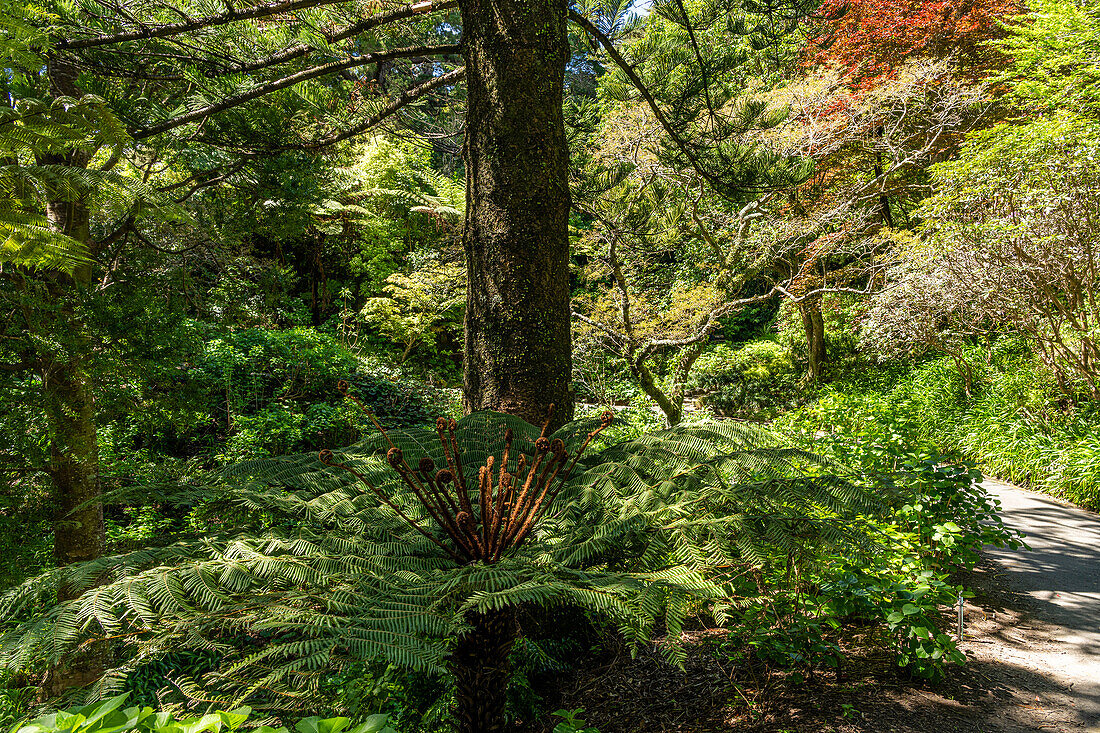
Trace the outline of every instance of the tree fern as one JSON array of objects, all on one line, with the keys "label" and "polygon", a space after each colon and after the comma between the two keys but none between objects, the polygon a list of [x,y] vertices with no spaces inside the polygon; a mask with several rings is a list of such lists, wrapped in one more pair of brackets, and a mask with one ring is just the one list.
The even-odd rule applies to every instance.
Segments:
[{"label": "tree fern", "polygon": [[[54,570],[0,596],[0,614],[10,622],[0,640],[0,658],[8,669],[26,668],[39,659],[54,664],[77,645],[105,636],[117,640],[119,663],[90,694],[97,697],[117,692],[129,670],[172,649],[214,649],[220,656],[219,668],[200,679],[178,681],[187,696],[233,704],[247,699],[278,708],[302,708],[316,703],[319,676],[353,660],[382,659],[412,669],[460,672],[469,661],[469,641],[510,646],[517,607],[577,607],[612,621],[631,643],[642,643],[661,626],[673,637],[700,604],[711,604],[717,617],[757,589],[751,572],[779,558],[807,561],[819,548],[863,542],[846,519],[872,503],[857,487],[823,473],[823,462],[808,453],[782,448],[764,431],[729,422],[671,428],[585,456],[584,449],[610,418],[572,422],[552,434],[508,415],[482,412],[433,428],[380,432],[339,451],[246,462],[219,472],[206,485],[168,489],[161,498],[183,504],[205,502],[212,521],[204,536]],[[434,482],[451,497],[428,491],[432,472],[453,471],[466,480],[468,504],[460,497],[461,479]],[[525,464],[539,469],[531,482],[548,501],[521,498]],[[85,591],[73,600],[49,605],[59,582]],[[668,645],[671,660],[680,659],[676,644]],[[522,520],[508,525],[509,508]]]}]

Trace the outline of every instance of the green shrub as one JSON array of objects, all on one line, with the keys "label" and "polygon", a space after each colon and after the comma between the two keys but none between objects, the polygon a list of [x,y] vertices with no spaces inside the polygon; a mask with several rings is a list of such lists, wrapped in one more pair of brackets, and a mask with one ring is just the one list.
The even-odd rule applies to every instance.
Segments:
[{"label": "green shrub", "polygon": [[436,417],[431,389],[398,379],[399,374],[363,360],[344,347],[335,336],[303,328],[275,331],[256,328],[222,334],[207,341],[203,358],[189,375],[207,396],[209,413],[221,415],[227,438],[220,457],[223,461],[317,449],[334,444],[354,442],[368,422],[357,406],[344,400],[335,387],[341,379],[350,382],[352,393],[375,413],[387,426],[400,427],[426,424]]},{"label": "green shrub", "polygon": [[[887,395],[874,391],[846,392],[834,387],[824,391],[818,401],[783,416],[776,424],[796,443],[846,465],[873,480],[876,493],[893,508],[887,519],[871,518],[881,545],[872,557],[839,558],[814,579],[815,592],[801,602],[806,613],[820,625],[853,619],[874,622],[886,631],[885,641],[895,650],[898,662],[920,677],[940,678],[947,663],[964,661],[954,639],[943,629],[942,613],[964,589],[949,582],[952,570],[973,567],[983,545],[1020,547],[1019,535],[1006,529],[997,514],[998,504],[980,487],[981,473],[969,466],[955,464],[953,457],[942,455],[920,419],[934,414],[956,414],[956,406],[941,397],[959,386],[936,364],[919,372],[926,379],[939,375],[945,383],[924,402],[903,402],[894,397],[898,386]],[[910,389],[913,382],[902,382],[903,389]]]},{"label": "green shrub", "polygon": [[796,400],[800,372],[796,367],[790,350],[772,340],[752,341],[736,349],[722,343],[701,356],[695,364],[692,387],[706,391],[703,403],[717,414],[723,416],[766,418],[779,410],[793,406]]},{"label": "green shrub", "polygon": [[[777,419],[777,427],[799,437],[802,442],[845,462],[862,453],[850,449],[861,442],[906,446],[927,453],[946,453],[975,463],[990,475],[1069,499],[1087,508],[1100,509],[1100,409],[1088,403],[1075,404],[1059,392],[1050,373],[1015,340],[1006,338],[987,346],[973,347],[966,358],[973,367],[973,381],[969,395],[951,357],[938,356],[913,365],[894,363],[851,375],[819,392],[817,400]],[[811,439],[821,431],[833,437],[823,443]]]}]

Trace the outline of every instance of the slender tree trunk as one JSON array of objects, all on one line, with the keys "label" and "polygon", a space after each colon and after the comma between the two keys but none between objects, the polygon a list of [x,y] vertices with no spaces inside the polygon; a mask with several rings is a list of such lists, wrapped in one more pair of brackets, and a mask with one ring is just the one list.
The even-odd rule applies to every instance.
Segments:
[{"label": "slender tree trunk", "polygon": [[[54,555],[59,566],[95,559],[104,554],[105,536],[102,506],[98,501],[101,494],[96,426],[94,419],[94,402],[90,384],[79,363],[74,361],[50,361],[43,370],[42,385],[51,432],[50,448],[51,460],[49,472],[55,490],[56,510],[54,525]],[[76,591],[62,586],[59,599],[64,600],[75,596]]]},{"label": "slender tree trunk", "polygon": [[556,404],[553,427],[572,417],[568,244],[569,189],[568,184],[568,153],[562,110],[565,65],[569,57],[566,29],[567,0],[461,0],[468,99],[464,153],[467,170],[467,217],[463,237],[469,275],[465,327],[464,406],[467,411],[491,409],[513,414],[535,424],[544,421],[550,403]]},{"label": "slender tree trunk", "polygon": [[[44,399],[51,432],[51,474],[58,512],[55,522],[54,556],[60,565],[101,557],[104,550],[104,528],[101,505],[96,502],[100,495],[99,459],[91,384],[85,369],[93,349],[83,335],[86,331],[79,319],[75,302],[94,277],[94,266],[89,262],[69,274],[57,272],[45,275],[50,316],[43,323],[46,348],[39,351]],[[46,212],[51,229],[92,247],[89,208],[76,191],[47,201]],[[53,95],[78,98],[82,95],[76,84],[76,68],[51,60],[47,66]],[[44,155],[40,163],[84,169],[89,163],[89,154],[77,149],[68,153]],[[63,587],[61,597],[66,598],[72,591]]]},{"label": "slender tree trunk", "polygon": [[511,671],[508,657],[517,638],[517,627],[513,611],[509,609],[487,614],[473,614],[469,619],[474,629],[458,641],[449,663],[456,685],[456,716],[458,733],[493,733],[506,729],[505,713],[506,693]]},{"label": "slender tree trunk", "polygon": [[670,427],[677,425],[681,422],[683,415],[683,408],[684,396],[682,390],[671,395],[667,395],[658,385],[654,376],[646,365],[635,360],[630,360],[630,366],[632,374],[638,381],[639,386],[645,394],[656,402],[664,415],[667,423]]},{"label": "slender tree trunk", "polygon": [[[93,350],[79,316],[78,302],[93,273],[89,265],[71,274],[49,273],[46,277],[44,312],[48,313],[38,324],[43,338],[35,340],[45,346],[38,349],[43,402],[49,427],[50,459],[49,472],[54,494],[54,557],[58,565],[86,562],[102,556],[105,550],[105,531],[103,515],[93,382],[87,371]],[[99,678],[104,670],[108,649],[104,643],[94,643],[68,655],[48,671],[39,693],[45,697],[54,697],[72,688],[86,686]],[[88,243],[88,209],[81,203],[54,201],[47,206],[48,219],[56,231]],[[77,597],[84,589],[62,584],[58,592],[58,601]]]},{"label": "slender tree trunk", "polygon": [[[884,194],[879,196],[879,209],[882,222],[891,228],[894,228],[894,222],[889,197]],[[881,153],[876,151],[875,156],[874,173],[876,178],[882,177],[883,169],[881,161]],[[884,128],[880,126],[876,128],[875,135],[877,139],[881,140],[884,136]]]},{"label": "slender tree trunk", "polygon": [[828,361],[825,339],[823,318],[820,295],[800,302],[797,305],[803,324],[808,344],[809,375],[815,382],[823,379],[825,366]]}]

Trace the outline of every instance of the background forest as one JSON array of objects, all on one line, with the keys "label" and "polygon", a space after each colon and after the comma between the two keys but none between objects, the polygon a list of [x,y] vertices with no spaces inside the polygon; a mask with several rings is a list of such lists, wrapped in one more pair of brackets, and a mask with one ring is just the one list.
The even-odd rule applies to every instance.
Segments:
[{"label": "background forest", "polygon": [[[1016,543],[978,487],[979,470],[1100,510],[1100,194],[1100,4],[1092,0],[828,0],[818,3],[741,0],[659,0],[651,5],[578,3],[568,9],[559,153],[536,178],[569,193],[553,205],[508,204],[536,230],[566,224],[570,336],[508,323],[508,294],[480,299],[488,266],[468,243],[489,225],[484,202],[497,196],[479,162],[513,144],[468,133],[469,110],[496,110],[470,57],[477,3],[307,0],[237,3],[1,0],[0,257],[0,721],[88,703],[77,719],[41,718],[35,730],[217,730],[299,723],[301,733],[392,730],[585,729],[574,713],[552,720],[554,678],[656,640],[671,665],[683,664],[680,630],[702,626],[726,633],[714,654],[804,673],[843,669],[845,629],[873,628],[860,642],[888,650],[905,674],[937,681],[963,660],[942,618],[983,543]],[[482,332],[515,327],[541,362],[570,369],[574,411],[559,400],[558,419],[471,401],[471,346]],[[536,244],[508,268],[543,272]]]}]

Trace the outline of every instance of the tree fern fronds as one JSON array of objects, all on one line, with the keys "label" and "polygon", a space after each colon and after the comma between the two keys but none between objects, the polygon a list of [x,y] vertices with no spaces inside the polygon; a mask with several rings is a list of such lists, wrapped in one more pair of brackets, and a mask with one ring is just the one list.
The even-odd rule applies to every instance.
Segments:
[{"label": "tree fern fronds", "polygon": [[[0,665],[23,669],[36,658],[58,660],[80,643],[110,635],[123,653],[105,691],[139,659],[153,659],[174,647],[218,650],[218,669],[200,678],[175,681],[188,696],[239,701],[262,696],[268,704],[294,707],[316,694],[319,675],[355,660],[384,659],[404,667],[441,670],[456,640],[473,631],[471,618],[521,607],[573,606],[609,618],[635,645],[647,640],[659,625],[673,636],[692,612],[710,605],[717,618],[738,606],[738,593],[756,592],[744,579],[754,568],[796,557],[800,562],[827,548],[855,548],[865,539],[853,514],[870,503],[859,488],[826,472],[830,466],[808,454],[784,448],[767,432],[734,423],[683,426],[611,446],[592,456],[582,452],[604,421],[571,422],[553,434],[503,414],[478,413],[430,428],[380,432],[327,456],[327,466],[315,454],[249,461],[211,475],[207,486],[162,487],[158,501],[201,502],[212,517],[223,511],[245,526],[213,523],[207,535],[53,571],[0,595],[0,615],[8,622],[0,636]],[[503,537],[501,554],[458,559],[450,524],[467,501],[478,541]],[[86,591],[65,603],[48,604],[47,596],[63,582]],[[529,534],[507,533],[509,511],[530,512]],[[524,476],[547,491],[541,512],[523,494]],[[536,459],[558,467],[559,482],[541,479],[529,469]],[[683,659],[674,642],[663,649],[671,660]],[[433,483],[435,473],[444,469],[455,476]]]}]

